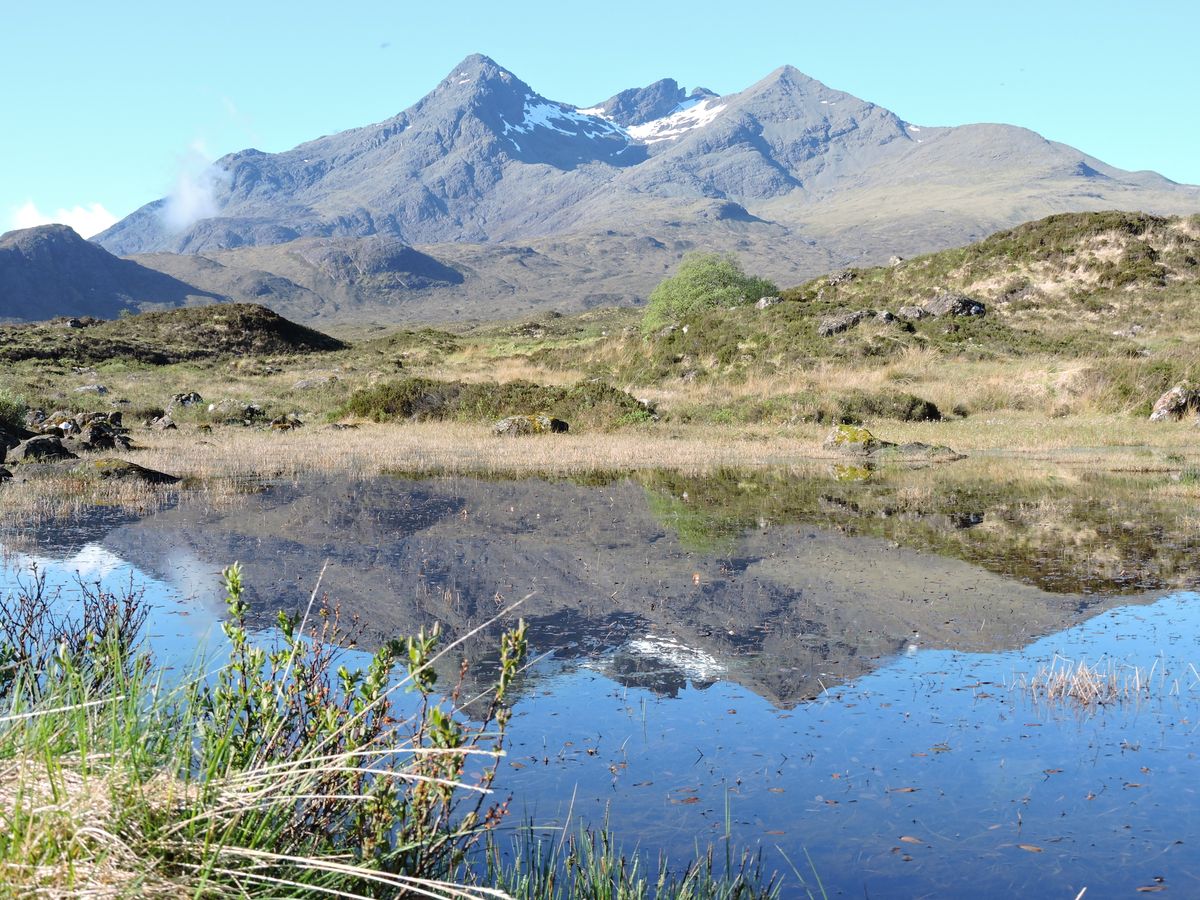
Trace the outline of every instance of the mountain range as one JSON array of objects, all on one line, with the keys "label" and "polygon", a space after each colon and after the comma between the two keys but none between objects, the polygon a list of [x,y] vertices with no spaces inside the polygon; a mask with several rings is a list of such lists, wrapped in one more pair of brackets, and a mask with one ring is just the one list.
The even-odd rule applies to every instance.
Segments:
[{"label": "mountain range", "polygon": [[748,267],[786,285],[837,267],[877,262],[969,242],[1003,227],[1056,212],[1118,208],[1177,214],[1200,211],[1200,188],[1177,184],[1152,172],[1124,172],[1070,147],[1010,125],[922,126],[784,66],[739,93],[720,95],[665,79],[585,107],[550,100],[489,58],[473,54],[417,103],[384,122],[319,138],[278,154],[247,149],[219,159],[203,181],[204,202],[189,211],[169,197],[150,202],[94,239],[103,248],[191,286],[193,296],[262,301],[295,318],[394,319],[502,318],[540,305],[566,309],[639,302],[684,253],[697,249],[735,252]]}]

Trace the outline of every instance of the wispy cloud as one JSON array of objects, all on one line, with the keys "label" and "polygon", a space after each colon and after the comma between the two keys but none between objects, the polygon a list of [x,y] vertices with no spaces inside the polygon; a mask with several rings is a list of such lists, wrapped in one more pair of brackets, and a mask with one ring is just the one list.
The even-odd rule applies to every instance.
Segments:
[{"label": "wispy cloud", "polygon": [[42,212],[31,199],[12,211],[10,218],[11,228],[20,229],[55,223],[68,225],[83,237],[89,238],[105,230],[117,221],[117,217],[110,212],[100,203],[94,203],[84,206],[78,205],[69,209],[61,208],[52,213]]},{"label": "wispy cloud", "polygon": [[216,197],[218,189],[228,182],[228,174],[214,167],[210,156],[203,142],[197,140],[192,143],[180,161],[180,170],[175,184],[162,210],[163,221],[172,232],[183,231],[199,220],[215,216],[219,210]]}]

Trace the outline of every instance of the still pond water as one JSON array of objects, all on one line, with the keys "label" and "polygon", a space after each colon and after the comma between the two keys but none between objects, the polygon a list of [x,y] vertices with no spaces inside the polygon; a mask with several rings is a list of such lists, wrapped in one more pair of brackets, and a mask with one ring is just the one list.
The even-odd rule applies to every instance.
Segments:
[{"label": "still pond water", "polygon": [[[1164,564],[1161,545],[1184,546],[1159,532],[1152,552],[1143,534],[1112,540],[1093,522],[1096,546],[1055,550],[976,496],[971,507],[887,513],[863,488],[826,481],[759,485],[729,475],[718,482],[615,477],[598,484],[520,480],[315,479],[269,484],[230,508],[188,503],[141,517],[108,510],[10,537],[0,584],[7,592],[36,565],[70,602],[73,579],[144,588],[156,608],[150,624],[155,652],[181,666],[220,652],[220,568],[237,559],[245,566],[257,622],[267,630],[275,609],[302,607],[326,561],[322,591],[362,618],[369,639],[408,634],[436,619],[457,636],[521,597],[535,660],[516,700],[510,751],[499,788],[514,795],[514,820],[549,829],[607,822],[627,848],[683,860],[710,844],[762,851],[766,867],[784,878],[784,896],[930,897],[1122,897],[1150,890],[1200,897],[1200,842],[1195,811],[1200,789],[1200,596],[1186,555]],[[1098,662],[1150,685],[1121,702],[1097,707],[1039,699],[1020,685],[1042,666]],[[494,636],[482,635],[470,647],[475,677],[486,683]],[[1044,517],[1063,507],[1041,502]]]}]

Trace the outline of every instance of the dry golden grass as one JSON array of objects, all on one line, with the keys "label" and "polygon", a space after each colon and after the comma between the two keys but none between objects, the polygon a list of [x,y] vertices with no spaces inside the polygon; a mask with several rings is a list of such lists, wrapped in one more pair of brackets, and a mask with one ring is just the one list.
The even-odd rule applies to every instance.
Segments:
[{"label": "dry golden grass", "polygon": [[[8,759],[0,773],[0,824],[11,837],[5,861],[0,864],[0,896],[103,900],[132,897],[182,897],[192,894],[187,886],[157,874],[147,860],[109,827],[117,818],[113,797],[127,788],[113,783],[113,772],[86,771],[64,759],[48,769],[42,761],[28,758]],[[144,801],[153,802],[146,789],[149,785],[140,786]]]},{"label": "dry golden grass", "polygon": [[1083,661],[1076,663],[1056,656],[1049,664],[1044,664],[1031,674],[1023,674],[1015,681],[1015,687],[1030,694],[1035,701],[1086,708],[1140,700],[1148,697],[1155,686],[1173,693],[1179,690],[1178,682],[1168,682],[1164,672],[1156,679],[1153,670],[1147,672],[1132,666],[1118,666],[1111,661],[1089,664]]},{"label": "dry golden grass", "polygon": [[[444,422],[392,424],[363,423],[353,430],[311,426],[283,433],[223,426],[203,434],[190,430],[134,435],[146,447],[135,456],[141,465],[206,482],[239,478],[289,476],[321,471],[338,471],[371,476],[384,471],[430,472],[579,474],[595,471],[663,468],[698,474],[729,467],[808,466],[842,458],[821,446],[829,427],[810,424],[783,427],[698,425],[692,426],[657,425],[606,433],[575,433],[514,438],[493,436],[488,425]],[[1164,472],[1180,468],[1166,456],[1196,458],[1194,426],[1168,423],[1152,429],[1119,417],[1055,420],[1052,428],[1038,415],[1010,413],[1002,416],[931,423],[892,423],[876,429],[878,437],[900,443],[912,441],[944,445],[979,456],[1002,477],[1036,459],[1078,470]]]}]

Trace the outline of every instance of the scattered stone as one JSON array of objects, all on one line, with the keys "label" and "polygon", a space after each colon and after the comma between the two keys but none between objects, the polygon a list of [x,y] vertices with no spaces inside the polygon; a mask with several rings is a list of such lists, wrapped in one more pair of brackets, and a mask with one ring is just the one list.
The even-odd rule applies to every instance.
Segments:
[{"label": "scattered stone", "polygon": [[52,435],[38,435],[28,439],[17,446],[9,456],[9,460],[15,462],[29,462],[74,459],[79,458],[64,446],[60,438]]},{"label": "scattered stone", "polygon": [[117,449],[128,450],[132,449],[132,443],[125,430],[106,421],[96,420],[88,423],[84,428],[81,434],[81,449],[92,451],[113,450]]},{"label": "scattered stone", "polygon": [[208,411],[219,424],[239,424],[247,426],[266,418],[266,414],[261,405],[229,399],[209,404]]},{"label": "scattered stone", "polygon": [[925,312],[934,317],[942,317],[947,316],[958,317],[981,316],[985,314],[986,309],[984,304],[968,296],[961,294],[948,293],[939,295],[927,301],[923,306]]},{"label": "scattered stone", "polygon": [[108,393],[108,388],[101,384],[89,384],[74,388],[74,393],[90,393],[99,396],[104,395]]},{"label": "scattered stone", "polygon": [[881,442],[881,447],[871,454],[873,459],[901,458],[910,462],[920,461],[931,462],[951,461],[966,458],[964,454],[959,453],[946,446],[938,445],[931,445],[920,442],[911,442],[899,445],[887,442]]},{"label": "scattered stone", "polygon": [[298,417],[287,415],[283,415],[272,420],[269,424],[269,428],[274,431],[288,431],[303,427],[303,423]]},{"label": "scattered stone", "polygon": [[154,418],[150,423],[150,427],[158,431],[177,430],[177,425],[169,415],[162,415],[164,416]]},{"label": "scattered stone", "polygon": [[842,284],[851,282],[855,279],[856,275],[854,271],[847,269],[830,275],[826,280],[826,284],[831,287],[837,286]]},{"label": "scattered stone", "polygon": [[76,474],[114,480],[136,481],[154,485],[179,483],[179,477],[141,466],[118,458],[106,457],[84,461],[71,469]]},{"label": "scattered stone", "polygon": [[889,267],[897,267],[905,261],[903,257],[898,255],[894,255],[889,258],[888,263]]},{"label": "scattered stone", "polygon": [[333,423],[328,426],[331,430],[351,430],[358,429],[360,425],[353,423]]},{"label": "scattered stone", "polygon": [[331,375],[323,378],[302,379],[293,385],[293,390],[308,390],[333,384],[338,382],[338,377]]},{"label": "scattered stone", "polygon": [[847,424],[839,424],[832,429],[825,441],[826,448],[867,457],[874,461],[901,459],[908,462],[937,462],[958,460],[966,457],[947,447],[914,442],[899,444],[878,439],[865,427]]},{"label": "scattered stone", "polygon": [[668,336],[678,329],[678,326],[674,324],[668,324],[655,333],[654,337],[657,339],[662,339]]},{"label": "scattered stone", "polygon": [[493,434],[514,436],[533,435],[552,433],[565,433],[569,431],[569,425],[565,421],[542,414],[534,415],[519,415],[507,417],[495,423],[492,428]]},{"label": "scattered stone", "polygon": [[925,318],[928,314],[923,308],[913,305],[906,305],[900,307],[897,312],[899,318],[911,321],[917,321]]},{"label": "scattered stone", "polygon": [[25,417],[25,425],[29,428],[38,428],[47,418],[45,411],[39,408],[27,410]]},{"label": "scattered stone", "polygon": [[202,396],[198,392],[192,391],[175,394],[165,407],[168,414],[176,408],[197,405],[203,402]]},{"label": "scattered stone", "polygon": [[874,317],[877,322],[884,324],[890,324],[896,320],[896,316],[887,310],[882,310],[877,312]]},{"label": "scattered stone", "polygon": [[882,443],[865,427],[848,424],[839,424],[834,427],[827,436],[823,446],[827,448],[850,452],[869,453],[881,447]]},{"label": "scattered stone", "polygon": [[0,462],[4,461],[4,454],[7,450],[15,447],[28,438],[34,436],[35,433],[22,429],[13,429],[0,425]]},{"label": "scattered stone", "polygon": [[777,296],[763,296],[755,304],[756,309],[763,310],[779,303],[781,299]]},{"label": "scattered stone", "polygon": [[1125,329],[1120,329],[1112,332],[1113,336],[1129,338],[1135,337],[1144,331],[1144,326],[1138,324],[1134,324]]},{"label": "scattered stone", "polygon": [[857,325],[871,314],[869,310],[859,310],[854,312],[846,313],[825,318],[818,325],[817,331],[820,336],[827,337],[844,332]]},{"label": "scattered stone", "polygon": [[1200,414],[1200,390],[1194,389],[1186,384],[1178,384],[1160,396],[1154,405],[1149,421],[1180,420],[1191,410]]}]

